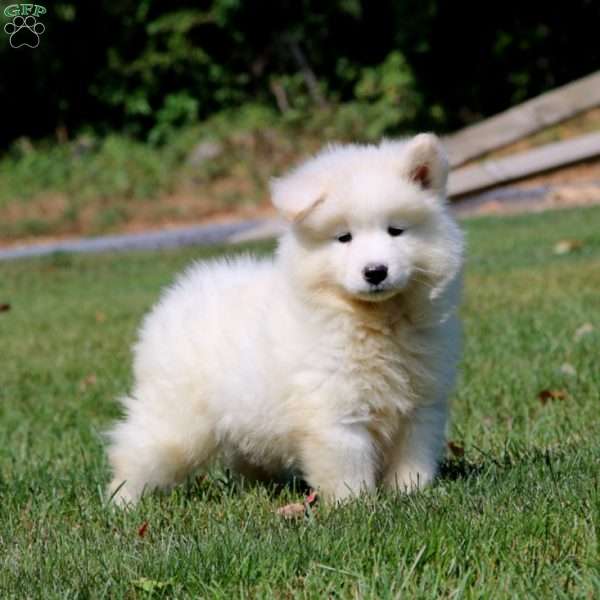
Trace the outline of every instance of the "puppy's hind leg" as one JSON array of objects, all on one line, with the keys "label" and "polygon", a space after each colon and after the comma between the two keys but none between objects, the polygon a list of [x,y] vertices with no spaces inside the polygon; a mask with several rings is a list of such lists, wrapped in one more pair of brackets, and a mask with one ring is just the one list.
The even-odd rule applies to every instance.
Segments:
[{"label": "puppy's hind leg", "polygon": [[197,419],[181,419],[177,411],[169,413],[170,419],[163,415],[148,414],[136,400],[126,399],[129,410],[127,418],[116,425],[109,435],[110,442],[108,454],[113,473],[113,478],[107,491],[114,502],[122,506],[136,503],[145,491],[159,488],[168,489],[181,482],[194,471],[210,460],[214,454],[217,446],[210,423],[206,422],[199,423]]}]

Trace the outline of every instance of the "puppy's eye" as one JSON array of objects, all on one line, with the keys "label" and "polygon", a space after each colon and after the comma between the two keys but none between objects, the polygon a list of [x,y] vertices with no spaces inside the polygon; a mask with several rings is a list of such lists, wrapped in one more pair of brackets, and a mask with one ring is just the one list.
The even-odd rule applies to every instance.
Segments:
[{"label": "puppy's eye", "polygon": [[349,243],[352,239],[352,233],[348,232],[338,236],[337,239],[340,243]]},{"label": "puppy's eye", "polygon": [[387,231],[390,236],[395,237],[402,235],[404,233],[404,229],[389,226]]}]

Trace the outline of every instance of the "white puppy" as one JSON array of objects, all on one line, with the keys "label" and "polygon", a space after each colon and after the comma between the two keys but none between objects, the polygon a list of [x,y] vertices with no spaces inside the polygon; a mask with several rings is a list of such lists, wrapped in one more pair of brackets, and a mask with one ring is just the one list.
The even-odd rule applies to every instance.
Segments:
[{"label": "white puppy", "polygon": [[131,395],[123,399],[127,417],[110,432],[109,456],[114,475],[110,490],[118,503],[137,502],[144,490],[170,487],[218,457],[247,476],[270,476],[289,469],[297,471],[328,500],[340,500],[380,484],[407,491],[431,482],[445,443],[448,403],[459,350],[459,328],[455,313],[459,295],[463,239],[444,202],[448,163],[437,137],[424,133],[410,140],[372,145],[332,146],[273,184],[273,203],[290,223],[273,260],[246,256],[192,265],[167,291],[143,323],[135,350],[135,384]]}]

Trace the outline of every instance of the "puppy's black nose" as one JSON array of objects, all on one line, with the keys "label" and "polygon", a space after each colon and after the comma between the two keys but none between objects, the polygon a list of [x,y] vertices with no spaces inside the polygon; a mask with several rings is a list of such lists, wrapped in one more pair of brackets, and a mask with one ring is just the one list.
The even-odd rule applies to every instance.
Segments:
[{"label": "puppy's black nose", "polygon": [[363,273],[365,279],[369,284],[377,285],[386,279],[388,273],[388,269],[386,265],[380,264],[369,264],[364,268]]}]

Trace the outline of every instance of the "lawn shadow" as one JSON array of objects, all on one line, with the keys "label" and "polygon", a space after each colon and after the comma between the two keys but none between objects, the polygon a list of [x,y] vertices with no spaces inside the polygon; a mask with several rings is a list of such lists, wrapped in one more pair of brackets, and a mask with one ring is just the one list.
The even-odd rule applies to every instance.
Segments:
[{"label": "lawn shadow", "polygon": [[470,479],[479,477],[486,469],[486,464],[482,462],[473,462],[461,457],[462,458],[456,458],[446,459],[440,464],[438,476],[438,480],[450,481],[454,481]]},{"label": "lawn shadow", "polygon": [[224,496],[239,496],[249,491],[260,490],[266,492],[267,496],[273,500],[286,496],[290,498],[304,497],[310,494],[312,490],[306,481],[298,474],[286,473],[276,478],[264,478],[253,479],[247,478],[228,469],[216,469],[190,479],[178,489],[185,503],[192,503],[201,500],[205,502],[221,503]]},{"label": "lawn shadow", "polygon": [[[307,497],[313,490],[305,480],[297,473],[287,473],[276,479],[248,479],[230,470],[217,467],[208,473],[191,478],[187,482],[170,492],[154,492],[160,495],[169,495],[176,493],[184,504],[193,504],[199,501],[220,504],[224,497],[238,497],[247,492],[259,490],[274,502],[283,496],[292,500]],[[482,459],[478,461],[470,460],[463,456],[447,458],[441,462],[437,480],[441,482],[449,482],[473,480],[492,473],[496,476],[504,474],[515,468],[543,464],[552,472],[554,463],[566,457],[569,453],[569,448],[550,449],[533,448],[511,449],[505,448],[502,454],[498,456],[480,450]]]},{"label": "lawn shadow", "polygon": [[467,460],[464,456],[447,458],[441,463],[438,478],[444,481],[456,481],[477,478],[492,471],[498,473],[507,472],[513,469],[526,466],[532,467],[543,463],[552,473],[556,464],[560,461],[566,459],[576,449],[566,446],[552,449],[535,447],[525,448],[504,448],[502,454],[495,456],[490,452],[486,452],[476,447],[472,448],[481,454],[482,460],[478,461]]}]

